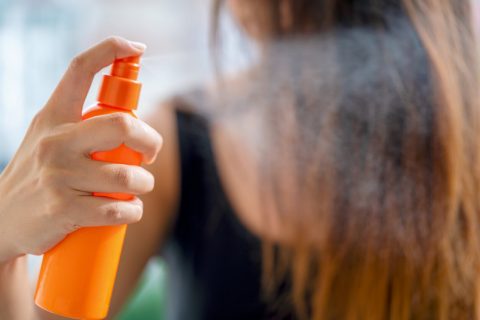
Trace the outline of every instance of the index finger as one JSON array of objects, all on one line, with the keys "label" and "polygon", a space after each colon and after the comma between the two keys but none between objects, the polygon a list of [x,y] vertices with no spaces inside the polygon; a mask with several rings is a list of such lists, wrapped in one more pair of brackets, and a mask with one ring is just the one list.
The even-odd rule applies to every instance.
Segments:
[{"label": "index finger", "polygon": [[110,37],[75,57],[48,102],[46,107],[55,109],[54,115],[62,122],[80,121],[83,105],[92,82],[94,75],[103,68],[109,65],[116,59],[130,56],[141,55],[147,47],[141,43],[129,41],[120,37]]}]

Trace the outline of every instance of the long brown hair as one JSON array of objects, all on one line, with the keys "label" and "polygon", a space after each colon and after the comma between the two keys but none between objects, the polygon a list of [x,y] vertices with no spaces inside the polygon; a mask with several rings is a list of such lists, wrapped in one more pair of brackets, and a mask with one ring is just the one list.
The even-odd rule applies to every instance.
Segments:
[{"label": "long brown hair", "polygon": [[[480,205],[480,122],[477,44],[469,0],[249,0],[260,24],[268,31],[268,37],[259,39],[266,48],[263,63],[263,82],[282,82],[280,91],[264,91],[267,107],[265,147],[258,170],[265,182],[265,193],[275,205],[275,214],[290,240],[280,244],[265,240],[264,261],[264,287],[271,298],[290,302],[299,318],[324,319],[472,319],[480,317],[480,225],[479,221]],[[289,296],[275,296],[279,286],[289,288]],[[214,6],[217,17],[221,11],[222,1],[216,0]],[[285,7],[289,9],[288,24],[284,24]],[[281,111],[286,104],[293,112]],[[294,123],[289,130],[284,123]],[[289,53],[282,57],[282,48]]]}]

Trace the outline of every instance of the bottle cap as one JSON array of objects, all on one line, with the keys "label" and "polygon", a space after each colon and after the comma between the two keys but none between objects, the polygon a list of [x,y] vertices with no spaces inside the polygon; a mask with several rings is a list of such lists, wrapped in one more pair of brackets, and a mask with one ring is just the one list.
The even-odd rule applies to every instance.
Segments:
[{"label": "bottle cap", "polygon": [[112,107],[120,108],[129,110],[133,110],[137,109],[141,88],[141,83],[137,81],[140,65],[140,56],[133,56],[125,58],[117,59],[113,63],[110,75],[104,75],[98,98],[98,102]]}]

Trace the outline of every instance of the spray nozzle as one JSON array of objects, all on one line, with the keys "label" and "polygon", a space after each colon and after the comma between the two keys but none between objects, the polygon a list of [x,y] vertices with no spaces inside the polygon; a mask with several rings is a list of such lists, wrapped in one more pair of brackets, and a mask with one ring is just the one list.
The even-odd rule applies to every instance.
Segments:
[{"label": "spray nozzle", "polygon": [[131,56],[133,57],[128,57],[115,60],[112,66],[111,75],[132,80],[137,80],[140,67],[140,56]]},{"label": "spray nozzle", "polygon": [[103,104],[114,107],[131,110],[136,109],[138,102],[141,88],[141,84],[137,80],[140,67],[140,56],[134,56],[115,60],[112,66],[110,75],[104,75],[98,98],[98,101]]}]

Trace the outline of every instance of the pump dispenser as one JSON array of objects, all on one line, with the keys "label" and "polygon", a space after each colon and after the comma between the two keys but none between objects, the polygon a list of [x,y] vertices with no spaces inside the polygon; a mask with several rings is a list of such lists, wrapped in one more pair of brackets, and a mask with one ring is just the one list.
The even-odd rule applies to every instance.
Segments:
[{"label": "pump dispenser", "polygon": [[[50,312],[66,317],[77,319],[102,319],[107,316],[111,297],[126,231],[126,225],[119,226],[93,227],[82,228],[70,234],[60,243],[44,255],[35,296],[35,301],[38,306]],[[141,89],[141,83],[137,81],[140,57],[137,56],[114,60],[110,75],[104,75],[98,98],[98,103],[86,111],[83,116],[84,120],[93,117],[118,112],[122,112],[134,117],[138,102]],[[91,155],[92,159],[99,161],[132,165],[141,165],[142,155],[123,145],[109,151],[96,152]],[[94,193],[94,196],[107,197],[122,200],[132,200],[132,195],[117,193]]]}]

